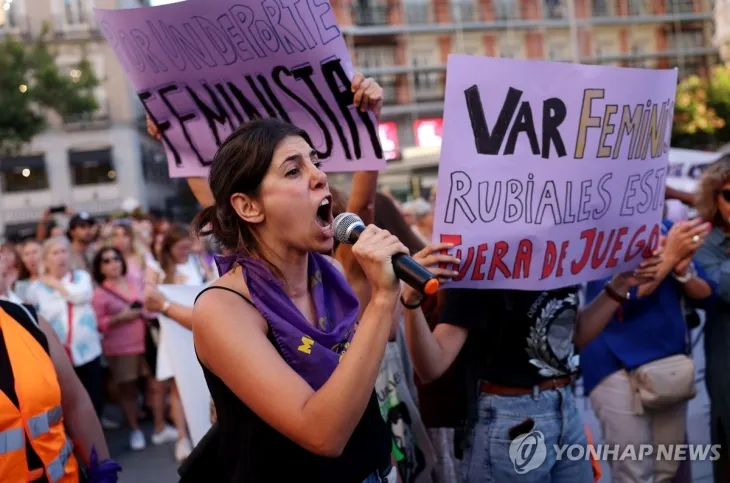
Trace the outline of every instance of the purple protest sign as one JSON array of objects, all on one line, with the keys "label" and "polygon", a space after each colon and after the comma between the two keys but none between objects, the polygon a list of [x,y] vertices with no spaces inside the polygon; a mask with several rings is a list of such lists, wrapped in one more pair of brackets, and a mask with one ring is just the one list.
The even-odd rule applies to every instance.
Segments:
[{"label": "purple protest sign", "polygon": [[187,0],[179,3],[152,7],[115,10],[95,9],[98,21],[107,40],[115,52],[150,116],[159,127],[166,150],[172,177],[206,176],[217,147],[240,124],[256,117],[279,117],[305,130],[326,171],[381,170],[386,164],[378,137],[377,123],[372,114],[360,112],[352,106],[353,93],[350,88],[353,71],[348,51],[328,0],[265,0],[256,2],[235,0]]},{"label": "purple protest sign", "polygon": [[661,71],[450,55],[448,60],[442,148],[438,178],[438,191],[433,240],[456,244],[452,252],[462,260],[458,275],[449,287],[542,290],[582,283],[636,267],[659,243],[677,75],[676,70]]}]

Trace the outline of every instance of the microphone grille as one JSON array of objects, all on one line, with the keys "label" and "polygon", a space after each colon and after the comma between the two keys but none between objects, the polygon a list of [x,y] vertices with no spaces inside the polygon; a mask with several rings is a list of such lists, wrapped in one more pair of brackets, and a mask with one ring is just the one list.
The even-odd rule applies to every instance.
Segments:
[{"label": "microphone grille", "polygon": [[343,212],[336,217],[333,222],[334,236],[338,242],[347,244],[351,243],[348,236],[349,234],[349,229],[353,226],[359,224],[363,224],[362,219],[353,213]]}]

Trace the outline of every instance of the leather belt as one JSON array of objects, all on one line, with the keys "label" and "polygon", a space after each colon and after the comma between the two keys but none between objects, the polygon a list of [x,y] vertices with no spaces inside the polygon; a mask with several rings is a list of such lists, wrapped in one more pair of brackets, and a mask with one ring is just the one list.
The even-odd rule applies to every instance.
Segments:
[{"label": "leather belt", "polygon": [[549,379],[530,387],[512,387],[495,384],[481,380],[479,388],[482,393],[492,394],[506,396],[518,396],[532,394],[536,391],[539,392],[561,388],[570,385],[573,380],[571,376],[566,376],[558,378]]}]

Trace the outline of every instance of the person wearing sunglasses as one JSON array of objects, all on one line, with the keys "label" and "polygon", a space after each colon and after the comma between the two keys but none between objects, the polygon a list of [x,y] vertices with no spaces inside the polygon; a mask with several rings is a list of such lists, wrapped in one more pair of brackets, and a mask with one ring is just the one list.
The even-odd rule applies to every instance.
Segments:
[{"label": "person wearing sunglasses", "polygon": [[[145,358],[145,345],[146,323],[142,306],[143,280],[128,273],[126,262],[121,252],[115,248],[107,247],[98,252],[93,261],[93,275],[97,285],[94,291],[92,302],[97,318],[99,328],[103,335],[103,352],[107,359],[112,381],[119,389],[121,398],[120,403],[126,420],[131,430],[129,441],[131,449],[138,451],[146,447],[145,437],[139,427],[137,401],[138,392],[137,379],[144,378],[149,379],[151,372]],[[165,425],[163,407],[152,407],[157,433],[153,434],[153,443],[160,444],[174,439],[172,437],[162,438],[156,435],[164,433]],[[150,390],[155,390],[155,386],[151,385]]]},{"label": "person wearing sunglasses", "polygon": [[704,172],[700,180],[696,208],[699,216],[713,224],[713,228],[704,244],[697,252],[695,259],[705,271],[709,279],[717,285],[717,303],[706,312],[706,322],[704,331],[705,371],[705,378],[710,404],[710,427],[712,443],[722,445],[721,458],[713,463],[714,482],[727,481],[730,476],[730,454],[727,447],[730,442],[730,400],[727,396],[730,392],[730,378],[726,377],[730,366],[730,155],[725,155],[710,165]]}]

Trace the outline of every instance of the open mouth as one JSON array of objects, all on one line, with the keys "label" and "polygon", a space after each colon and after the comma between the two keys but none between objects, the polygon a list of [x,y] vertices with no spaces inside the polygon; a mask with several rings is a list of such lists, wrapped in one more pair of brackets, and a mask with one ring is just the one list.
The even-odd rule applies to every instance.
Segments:
[{"label": "open mouth", "polygon": [[332,222],[332,211],[331,196],[328,196],[322,200],[317,210],[315,219],[318,225],[323,228],[326,228],[330,226]]}]

